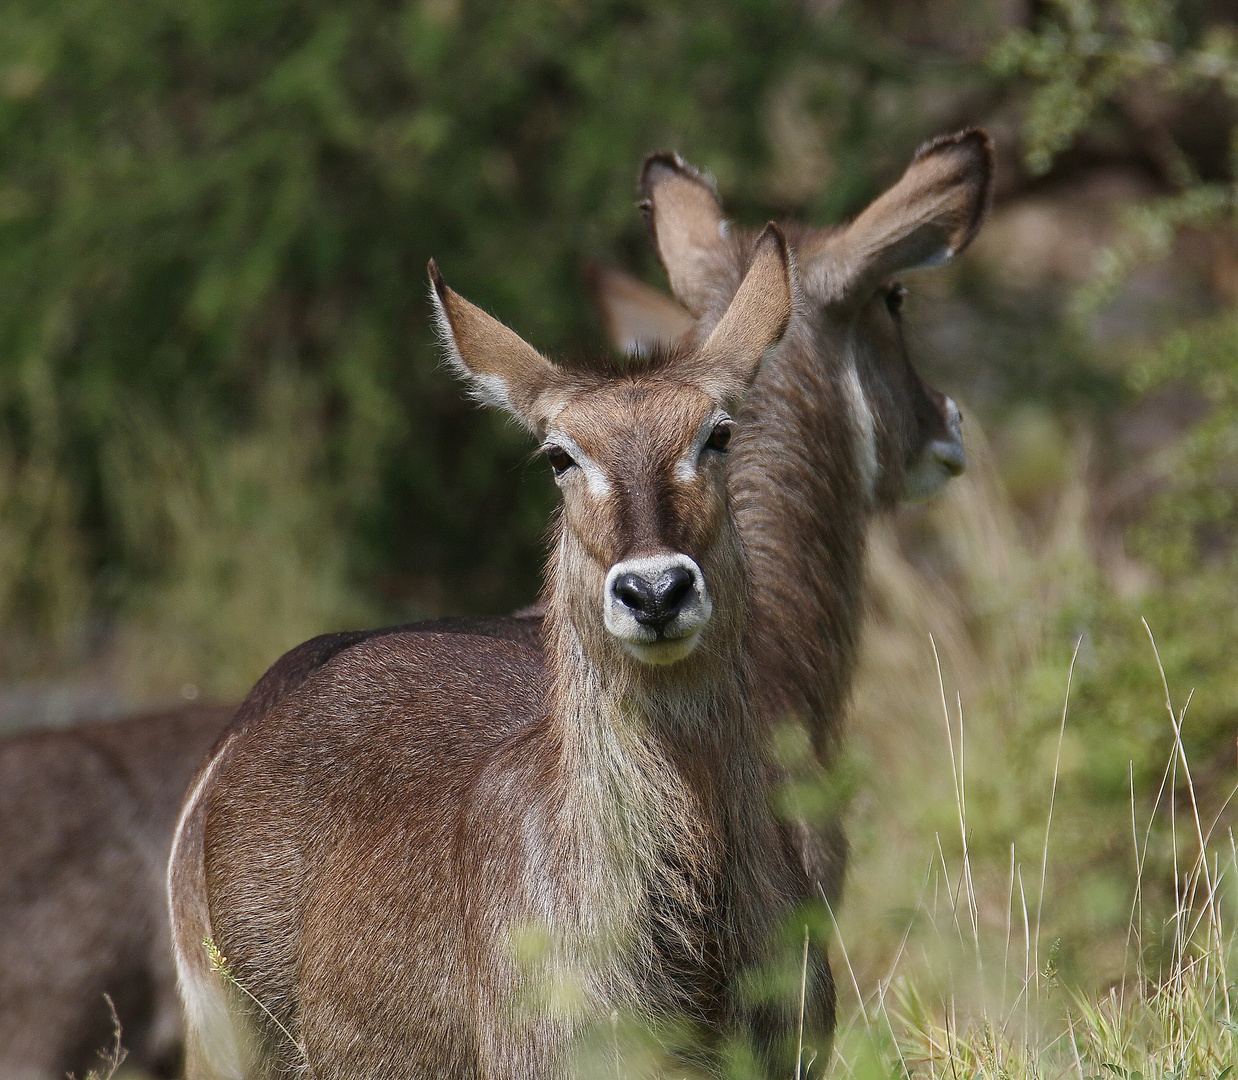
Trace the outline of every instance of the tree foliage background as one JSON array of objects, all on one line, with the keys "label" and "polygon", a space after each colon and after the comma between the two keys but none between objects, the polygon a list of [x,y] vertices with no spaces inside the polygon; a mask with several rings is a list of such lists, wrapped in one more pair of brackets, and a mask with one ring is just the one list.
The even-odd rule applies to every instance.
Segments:
[{"label": "tree foliage background", "polygon": [[[236,694],[284,647],[330,625],[453,611],[502,610],[534,596],[549,496],[518,437],[475,415],[437,364],[426,321],[425,262],[435,255],[452,284],[548,351],[596,344],[579,268],[590,257],[653,268],[634,205],[634,175],[645,152],[671,146],[714,171],[733,206],[750,217],[781,210],[833,217],[859,205],[924,136],[963,115],[958,90],[988,77],[944,55],[922,61],[857,8],[757,0],[711,3],[424,0],[393,2],[150,0],[120,7],[92,0],[16,1],[0,13],[0,606],[7,631],[0,661],[11,675],[28,675],[122,637],[130,677],[167,686],[182,676]],[[923,89],[937,81],[942,93],[925,108]]]}]

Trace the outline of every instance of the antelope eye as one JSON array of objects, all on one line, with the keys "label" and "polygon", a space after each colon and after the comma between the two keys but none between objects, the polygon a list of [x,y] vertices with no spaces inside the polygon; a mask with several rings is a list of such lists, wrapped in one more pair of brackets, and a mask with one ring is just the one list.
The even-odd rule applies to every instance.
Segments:
[{"label": "antelope eye", "polygon": [[709,449],[719,452],[724,453],[728,450],[732,435],[733,423],[729,420],[722,420],[714,427],[705,445]]},{"label": "antelope eye", "polygon": [[553,444],[545,447],[545,454],[556,476],[559,476],[575,464],[573,458],[561,447]]},{"label": "antelope eye", "polygon": [[902,307],[907,290],[901,283],[894,283],[886,290],[885,299],[886,306],[891,316],[897,317]]}]

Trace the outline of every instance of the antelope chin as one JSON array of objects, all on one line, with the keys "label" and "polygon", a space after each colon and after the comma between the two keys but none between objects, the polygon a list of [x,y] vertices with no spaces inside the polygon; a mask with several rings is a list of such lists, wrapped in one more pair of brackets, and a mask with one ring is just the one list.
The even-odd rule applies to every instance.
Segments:
[{"label": "antelope chin", "polygon": [[953,478],[962,474],[966,468],[966,456],[961,442],[950,440],[937,440],[927,446],[919,459],[906,473],[900,498],[906,502],[921,502],[933,497]]},{"label": "antelope chin", "polygon": [[623,638],[619,639],[629,654],[642,663],[661,666],[673,664],[685,658],[694,650],[700,639],[699,627],[680,637],[672,638],[659,638],[648,641],[631,640]]}]

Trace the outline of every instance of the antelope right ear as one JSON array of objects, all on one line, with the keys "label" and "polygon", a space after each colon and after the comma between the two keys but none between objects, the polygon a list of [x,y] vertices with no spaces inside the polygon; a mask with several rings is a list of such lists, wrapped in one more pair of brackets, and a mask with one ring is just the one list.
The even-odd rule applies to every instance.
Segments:
[{"label": "antelope right ear", "polygon": [[976,234],[987,211],[992,193],[993,149],[990,137],[981,129],[970,129],[937,139],[921,148],[901,179],[865,209],[849,226],[823,236],[816,244],[800,247],[800,268],[806,280],[819,280],[823,296],[838,301],[864,295],[905,270],[943,266],[963,250]]},{"label": "antelope right ear", "polygon": [[719,268],[725,266],[725,220],[715,189],[709,180],[674,154],[657,152],[645,159],[640,178],[641,207],[657,253],[667,273],[673,294],[695,318],[704,314],[710,297],[710,282],[716,281]]},{"label": "antelope right ear", "polygon": [[473,396],[482,402],[504,410],[535,434],[539,434],[547,418],[551,398],[562,379],[558,369],[507,327],[446,286],[435,262],[431,259],[428,270],[432,286],[431,295],[439,337],[451,364],[470,386]]},{"label": "antelope right ear", "polygon": [[757,239],[749,269],[727,310],[699,351],[687,358],[680,370],[729,411],[735,412],[749,391],[766,354],[782,341],[794,309],[790,257],[785,238],[780,229],[771,222]]},{"label": "antelope right ear", "polygon": [[629,355],[648,354],[679,342],[695,326],[692,316],[672,298],[621,271],[590,262],[584,271],[594,308],[612,346]]}]

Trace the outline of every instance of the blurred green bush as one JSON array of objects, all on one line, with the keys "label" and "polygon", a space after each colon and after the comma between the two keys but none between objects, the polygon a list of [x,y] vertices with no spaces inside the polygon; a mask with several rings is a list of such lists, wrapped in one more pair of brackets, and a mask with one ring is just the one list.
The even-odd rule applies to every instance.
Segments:
[{"label": "blurred green bush", "polygon": [[524,439],[473,413],[438,364],[425,317],[425,262],[434,254],[451,284],[549,351],[595,343],[578,266],[595,256],[653,269],[634,204],[634,174],[647,151],[671,146],[715,171],[732,205],[754,219],[779,209],[833,217],[863,201],[924,136],[959,111],[960,94],[991,76],[948,55],[918,58],[851,8],[773,0],[572,3],[565,0],[356,0],[143,0],[122,6],[90,0],[15,0],[0,12],[0,618],[0,675],[27,675],[84,654],[101,635],[130,634],[131,675],[148,689],[190,678],[217,692],[240,693],[285,646],[340,623],[514,606],[534,597],[550,494],[539,474],[526,475]]}]

